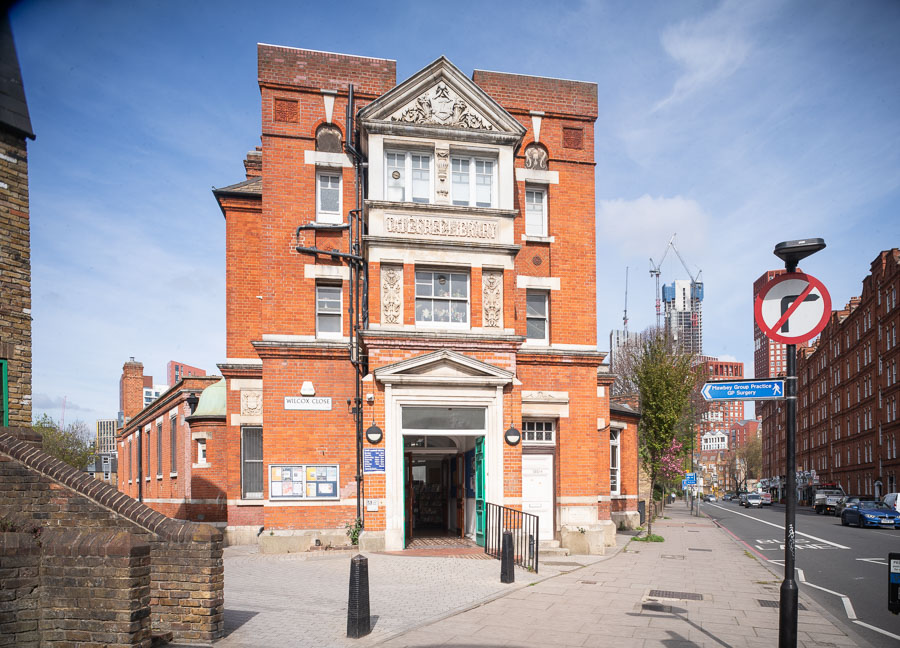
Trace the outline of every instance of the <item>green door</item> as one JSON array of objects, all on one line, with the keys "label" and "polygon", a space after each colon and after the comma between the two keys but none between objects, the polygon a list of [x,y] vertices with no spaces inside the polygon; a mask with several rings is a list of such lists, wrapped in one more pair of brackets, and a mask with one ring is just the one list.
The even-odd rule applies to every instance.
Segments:
[{"label": "green door", "polygon": [[477,437],[475,445],[475,501],[476,523],[476,543],[480,546],[484,546],[485,540],[485,511],[484,490],[485,486],[484,471],[484,437]]}]

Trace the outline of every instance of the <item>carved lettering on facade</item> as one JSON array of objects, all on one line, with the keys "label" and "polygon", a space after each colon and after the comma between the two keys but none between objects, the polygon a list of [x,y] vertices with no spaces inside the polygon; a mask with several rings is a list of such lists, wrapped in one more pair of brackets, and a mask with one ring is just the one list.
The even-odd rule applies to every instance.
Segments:
[{"label": "carved lettering on facade", "polygon": [[499,271],[486,271],[482,273],[483,293],[483,326],[486,328],[502,328],[503,324],[503,273]]},{"label": "carved lettering on facade", "polygon": [[381,324],[402,324],[403,298],[402,294],[403,278],[402,268],[390,266],[383,266],[382,270],[381,309],[382,313],[381,320]]},{"label": "carved lettering on facade", "polygon": [[441,82],[421,95],[413,102],[395,113],[391,117],[391,121],[419,124],[429,124],[462,128],[484,130],[494,130],[493,126],[474,110],[445,84]]},{"label": "carved lettering on facade", "polygon": [[258,390],[241,390],[240,399],[241,397],[241,414],[244,415],[257,416],[262,415],[262,392]]},{"label": "carved lettering on facade", "polygon": [[386,232],[393,234],[432,236],[452,238],[462,238],[488,240],[496,240],[499,232],[498,223],[480,220],[435,217],[399,216],[385,216],[384,222]]}]

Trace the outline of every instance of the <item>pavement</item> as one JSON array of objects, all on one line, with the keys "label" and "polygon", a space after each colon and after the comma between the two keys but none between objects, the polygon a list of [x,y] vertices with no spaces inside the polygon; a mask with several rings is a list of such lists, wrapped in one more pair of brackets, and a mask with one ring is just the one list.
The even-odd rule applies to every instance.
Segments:
[{"label": "pavement", "polygon": [[[541,563],[539,575],[516,568],[516,584],[499,583],[499,561],[368,554],[373,633],[359,640],[346,639],[346,617],[350,554],[313,556],[306,554],[262,555],[242,546],[226,549],[226,637],[215,646],[388,646],[393,648],[434,646],[471,647],[621,646],[650,647],[769,647],[778,645],[778,606],[780,579],[707,517],[692,517],[684,503],[678,502],[653,523],[653,532],[666,540],[660,543],[637,542],[624,533],[617,536],[617,546],[605,556],[552,557]],[[859,637],[849,637],[825,610],[801,592],[798,633],[798,647],[859,646]]]}]

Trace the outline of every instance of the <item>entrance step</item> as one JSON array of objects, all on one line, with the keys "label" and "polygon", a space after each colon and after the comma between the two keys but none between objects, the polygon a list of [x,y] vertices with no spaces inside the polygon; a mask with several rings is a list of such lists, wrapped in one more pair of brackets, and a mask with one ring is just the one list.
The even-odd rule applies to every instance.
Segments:
[{"label": "entrance step", "polygon": [[539,549],[543,551],[545,549],[555,549],[560,547],[560,540],[541,540],[539,544]]},{"label": "entrance step", "polygon": [[554,548],[541,546],[539,549],[539,555],[541,559],[545,559],[549,557],[562,557],[570,555],[569,549],[565,548],[556,547]]}]

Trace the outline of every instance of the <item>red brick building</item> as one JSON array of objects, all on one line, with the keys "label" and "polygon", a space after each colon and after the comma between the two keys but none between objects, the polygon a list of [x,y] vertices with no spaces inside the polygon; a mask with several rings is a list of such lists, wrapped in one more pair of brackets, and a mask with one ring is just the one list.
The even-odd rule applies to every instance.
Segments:
[{"label": "red brick building", "polygon": [[215,523],[224,526],[226,519],[225,495],[223,486],[224,466],[221,447],[211,442],[222,437],[225,424],[225,386],[223,378],[216,376],[183,378],[145,408],[135,411],[135,404],[142,403],[143,382],[133,379],[133,374],[141,375],[142,365],[132,360],[124,366],[123,394],[125,425],[117,434],[118,466],[117,489],[170,517]]},{"label": "red brick building", "polygon": [[170,360],[167,364],[166,372],[167,380],[166,384],[171,387],[184,377],[199,377],[207,375],[205,370],[185,364],[186,363]]},{"label": "red brick building", "polygon": [[[361,507],[364,547],[400,549],[419,534],[463,534],[482,542],[486,504],[522,509],[540,517],[542,539],[586,543],[593,552],[612,542],[613,518],[629,523],[637,517],[637,477],[632,465],[613,466],[608,390],[613,377],[599,370],[605,354],[597,351],[595,279],[594,122],[598,113],[596,84],[482,71],[468,78],[443,57],[397,86],[394,61],[259,45],[259,77],[262,105],[262,145],[245,159],[246,180],[214,191],[225,217],[227,271],[227,359],[219,366],[227,383],[227,428],[220,444],[230,538],[266,527],[265,540],[288,538],[302,548],[314,539],[337,542]],[[619,458],[636,456],[636,430],[623,425],[612,442]],[[363,456],[361,499],[357,499],[357,453]],[[377,427],[384,437],[362,440],[362,429]],[[521,442],[511,446],[505,439],[510,428],[521,433]],[[352,85],[351,124],[346,115]]]},{"label": "red brick building", "polygon": [[[815,484],[836,483],[852,494],[880,496],[898,490],[900,474],[898,402],[900,398],[899,374],[900,352],[897,342],[900,325],[900,250],[895,248],[879,253],[872,263],[870,274],[864,279],[860,297],[853,297],[844,309],[834,311],[826,327],[813,345],[798,350],[798,405],[797,466],[801,499],[808,500]],[[764,431],[763,461],[765,475],[780,475],[777,445],[768,442]],[[784,422],[774,406],[777,427]]]},{"label": "red brick building", "polygon": [[[728,432],[732,426],[744,420],[744,401],[706,401],[697,393],[695,399],[699,415],[699,419],[694,448],[698,451],[702,449],[704,436],[711,433],[725,433],[731,441]],[[721,360],[717,358],[708,356],[699,356],[698,361],[705,381],[723,381],[744,378],[743,362]]]}]

